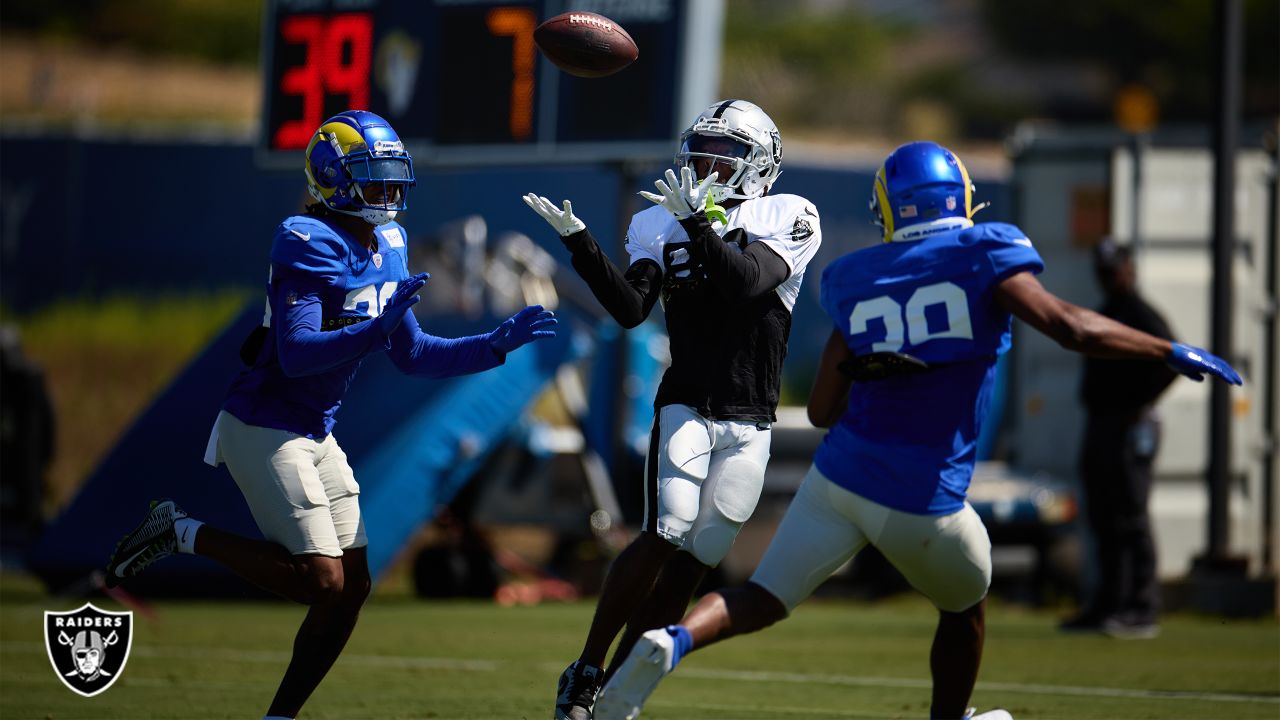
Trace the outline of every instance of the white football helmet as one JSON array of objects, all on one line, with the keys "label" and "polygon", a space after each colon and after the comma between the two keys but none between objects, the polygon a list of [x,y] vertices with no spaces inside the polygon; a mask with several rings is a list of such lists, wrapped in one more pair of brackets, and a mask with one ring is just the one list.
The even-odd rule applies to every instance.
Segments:
[{"label": "white football helmet", "polygon": [[[778,127],[761,108],[751,102],[739,99],[731,99],[715,103],[702,112],[682,134],[680,150],[675,157],[675,165],[690,167],[700,179],[713,170],[719,172],[718,182],[712,185],[712,198],[718,203],[731,198],[744,200],[764,196],[781,172],[782,149]],[[704,164],[704,172],[699,173],[698,164]]]}]

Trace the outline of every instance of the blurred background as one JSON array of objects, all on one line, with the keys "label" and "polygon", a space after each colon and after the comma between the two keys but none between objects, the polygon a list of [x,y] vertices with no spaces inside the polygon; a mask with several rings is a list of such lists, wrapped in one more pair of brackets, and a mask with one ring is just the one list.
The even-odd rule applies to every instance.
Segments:
[{"label": "blurred background", "polygon": [[[589,596],[642,517],[639,481],[657,381],[666,363],[661,312],[636,331],[618,331],[568,266],[566,251],[518,198],[527,192],[568,199],[619,263],[622,233],[643,189],[669,164],[680,130],[712,100],[737,96],[759,103],[781,127],[785,158],[777,191],[806,195],[821,211],[825,241],[797,306],[765,498],[713,583],[741,580],[751,571],[821,438],[801,410],[828,324],[817,303],[819,270],[837,256],[880,241],[867,207],[871,178],[883,157],[901,142],[931,138],[960,153],[989,207],[977,219],[1020,224],[1046,259],[1045,286],[1073,303],[1098,306],[1089,253],[1105,237],[1134,248],[1142,293],[1168,318],[1178,339],[1225,354],[1247,379],[1222,406],[1208,384],[1178,381],[1161,401],[1166,427],[1152,504],[1167,604],[1242,615],[1276,612],[1276,477],[1277,119],[1280,115],[1280,5],[1272,0],[1226,2],[1239,13],[1224,29],[1219,1],[1053,3],[1048,0],[621,0],[470,2],[375,0],[70,0],[4,3],[0,16],[0,318],[3,324],[3,553],[4,573],[34,573],[53,593],[93,593],[93,573],[152,497],[172,497],[202,520],[257,535],[232,481],[199,461],[223,392],[238,368],[239,340],[259,322],[271,229],[304,203],[301,148],[324,117],[353,105],[384,114],[408,142],[420,181],[405,215],[414,263],[433,274],[417,314],[428,332],[450,336],[480,331],[529,301],[557,308],[564,334],[486,375],[441,382],[404,381],[379,357],[366,362],[336,428],[360,479],[379,590],[529,603]],[[1006,360],[972,496],[996,543],[996,591],[1027,604],[1074,604],[1090,583],[1076,460],[1084,419],[1078,396],[1082,360],[1022,327]],[[535,53],[528,36],[538,22],[567,9],[598,11],[626,26],[640,46],[641,60],[613,77],[588,81],[564,75]],[[218,567],[195,561],[159,565],[134,588],[141,594],[256,595]],[[869,554],[831,580],[824,592],[878,596],[904,586]],[[1216,167],[1230,168],[1231,244],[1215,296]]]}]

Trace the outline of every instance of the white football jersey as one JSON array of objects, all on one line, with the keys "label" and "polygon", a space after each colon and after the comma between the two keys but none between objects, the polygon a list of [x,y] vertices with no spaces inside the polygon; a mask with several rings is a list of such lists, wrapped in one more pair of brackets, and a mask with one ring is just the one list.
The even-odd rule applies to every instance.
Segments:
[{"label": "white football jersey", "polygon": [[650,260],[662,268],[661,291],[672,360],[655,397],[655,408],[677,403],[689,406],[702,415],[712,419],[773,422],[779,397],[782,365],[786,353],[792,314],[807,267],[822,242],[818,211],[804,198],[786,194],[749,200],[727,210],[727,222],[711,225],[723,241],[741,253],[753,242],[761,242],[786,262],[789,276],[774,290],[758,297],[744,298],[723,294],[689,253],[692,243],[684,229],[664,207],[656,206],[635,214],[629,227],[626,246],[631,265]]},{"label": "white football jersey", "polygon": [[[809,262],[813,258],[821,244],[821,231],[818,213],[814,205],[802,197],[788,193],[748,200],[727,210],[727,224],[713,222],[712,226],[723,239],[737,241],[732,244],[741,252],[751,242],[764,242],[787,263],[791,274],[776,290],[788,312],[793,309]],[[631,265],[642,259],[651,259],[663,268],[664,274],[671,272],[681,277],[689,274],[687,250],[683,248],[667,249],[668,244],[687,243],[688,237],[676,219],[664,208],[656,205],[634,215],[628,229],[626,247]]]}]

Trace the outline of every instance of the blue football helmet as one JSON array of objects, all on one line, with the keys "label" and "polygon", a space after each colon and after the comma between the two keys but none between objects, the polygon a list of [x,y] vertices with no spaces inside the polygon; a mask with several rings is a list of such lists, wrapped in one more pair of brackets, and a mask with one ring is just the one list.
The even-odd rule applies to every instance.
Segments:
[{"label": "blue football helmet", "polygon": [[331,117],[320,126],[307,146],[305,168],[309,192],[318,201],[333,211],[359,217],[374,225],[381,225],[394,220],[398,212],[407,208],[406,195],[409,188],[416,184],[411,158],[397,134],[383,118],[368,111],[350,110]]},{"label": "blue football helmet", "polygon": [[912,240],[971,224],[971,218],[976,209],[972,204],[974,187],[962,162],[954,153],[935,143],[926,141],[906,144],[894,149],[877,172],[869,205],[875,217],[876,224],[883,228],[883,241]]}]

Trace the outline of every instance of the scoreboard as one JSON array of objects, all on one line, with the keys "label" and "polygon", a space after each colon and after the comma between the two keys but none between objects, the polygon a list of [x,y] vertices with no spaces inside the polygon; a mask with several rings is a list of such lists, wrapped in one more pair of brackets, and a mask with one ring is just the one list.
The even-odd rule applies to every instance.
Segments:
[{"label": "scoreboard", "polygon": [[[674,139],[699,111],[716,99],[724,0],[269,0],[265,6],[263,49],[264,94],[257,154],[263,166],[294,164],[323,119],[347,109],[368,109],[386,118],[405,142],[417,163],[448,165],[531,162],[657,159],[674,153]],[[533,42],[533,30],[544,20],[568,10],[597,12],[623,25],[640,47],[639,60],[613,76],[593,79],[570,77],[541,56]]]}]

